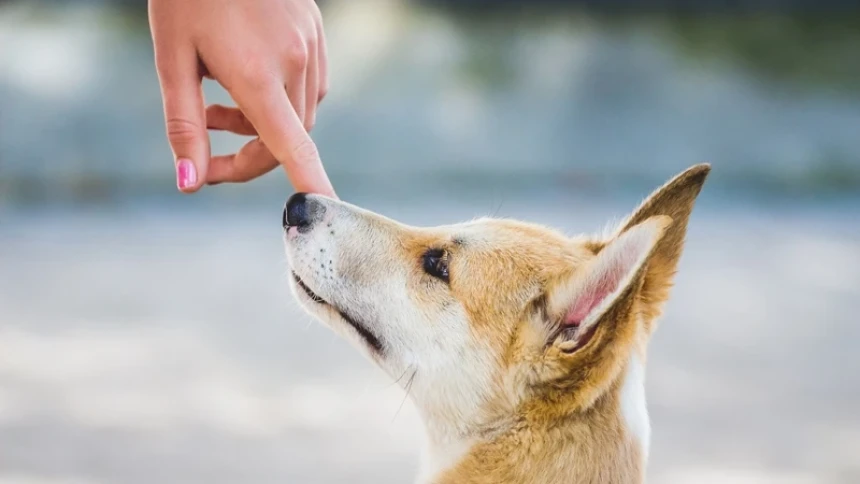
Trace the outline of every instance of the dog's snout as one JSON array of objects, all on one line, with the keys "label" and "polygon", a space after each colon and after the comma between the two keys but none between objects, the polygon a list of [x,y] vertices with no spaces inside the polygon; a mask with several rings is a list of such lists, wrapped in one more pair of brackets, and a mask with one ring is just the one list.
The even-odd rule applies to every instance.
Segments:
[{"label": "dog's snout", "polygon": [[308,197],[306,193],[296,193],[290,197],[285,205],[282,222],[284,227],[294,227],[305,230],[311,228],[314,223],[321,218],[325,210],[324,206],[320,202]]}]

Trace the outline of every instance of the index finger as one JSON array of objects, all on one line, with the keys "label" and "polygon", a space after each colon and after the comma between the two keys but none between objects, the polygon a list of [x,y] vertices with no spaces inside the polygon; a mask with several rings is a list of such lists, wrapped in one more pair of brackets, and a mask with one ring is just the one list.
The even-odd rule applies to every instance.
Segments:
[{"label": "index finger", "polygon": [[310,192],[335,197],[334,190],[323,166],[316,146],[290,103],[283,85],[273,76],[256,86],[239,86],[231,93],[240,108],[255,127],[263,142],[286,170],[287,175],[295,189],[300,192]]}]

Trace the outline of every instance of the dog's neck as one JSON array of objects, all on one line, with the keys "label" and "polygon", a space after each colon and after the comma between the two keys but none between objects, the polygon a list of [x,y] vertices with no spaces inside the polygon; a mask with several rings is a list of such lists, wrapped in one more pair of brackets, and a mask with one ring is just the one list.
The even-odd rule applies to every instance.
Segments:
[{"label": "dog's neck", "polygon": [[422,484],[516,483],[605,482],[639,483],[643,481],[650,438],[650,429],[644,396],[644,370],[638,358],[632,356],[625,373],[613,388],[586,411],[548,411],[541,401],[527,402],[513,412],[467,432],[463,432],[463,425],[458,425],[425,415],[428,443],[418,480]]}]

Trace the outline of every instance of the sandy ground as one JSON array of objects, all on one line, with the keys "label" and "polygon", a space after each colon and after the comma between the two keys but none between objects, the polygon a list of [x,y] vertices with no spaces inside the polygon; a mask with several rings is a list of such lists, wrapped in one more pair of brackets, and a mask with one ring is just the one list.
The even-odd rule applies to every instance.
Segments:
[{"label": "sandy ground", "polygon": [[[11,215],[0,222],[0,484],[195,483],[403,483],[412,480],[421,443],[420,424],[409,402],[402,407],[402,391],[344,343],[300,313],[288,293],[277,210],[205,214],[124,210],[87,216],[81,212]],[[850,214],[823,210],[718,212],[703,209],[696,214],[672,302],[652,345],[647,386],[654,433],[648,482],[663,484],[706,483],[860,483],[860,330],[860,227]],[[506,213],[556,224],[572,231],[599,228],[608,215],[624,215],[607,207],[593,207],[577,216],[514,203],[520,210]],[[462,207],[428,212],[420,206],[401,206],[387,213],[414,223],[441,223],[475,215]]]}]

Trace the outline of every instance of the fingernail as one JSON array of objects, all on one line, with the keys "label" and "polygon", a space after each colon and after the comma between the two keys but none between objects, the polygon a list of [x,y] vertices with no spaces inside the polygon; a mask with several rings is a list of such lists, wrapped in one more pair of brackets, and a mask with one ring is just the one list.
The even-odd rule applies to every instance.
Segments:
[{"label": "fingernail", "polygon": [[176,166],[177,168],[177,182],[179,189],[183,190],[195,185],[197,181],[197,173],[194,165],[189,159],[179,159]]}]

